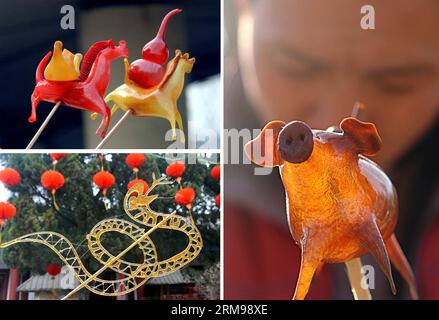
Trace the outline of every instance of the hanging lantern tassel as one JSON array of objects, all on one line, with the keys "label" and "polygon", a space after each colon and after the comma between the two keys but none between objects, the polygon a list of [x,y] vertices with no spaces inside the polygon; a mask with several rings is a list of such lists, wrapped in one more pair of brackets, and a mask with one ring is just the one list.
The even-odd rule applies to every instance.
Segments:
[{"label": "hanging lantern tassel", "polygon": [[56,189],[52,189],[51,194],[52,194],[52,198],[55,210],[59,212],[60,210],[60,209],[56,201],[56,195],[55,197],[56,191]]},{"label": "hanging lantern tassel", "polygon": [[192,204],[187,204],[189,205],[186,205],[187,210],[188,209],[190,218],[191,220],[191,222],[194,226],[195,224],[195,223],[192,213]]},{"label": "hanging lantern tassel", "polygon": [[182,177],[178,177],[177,179],[176,177],[176,182],[178,183],[180,190],[183,188],[181,183],[182,179]]},{"label": "hanging lantern tassel", "polygon": [[107,192],[108,188],[107,190],[106,188],[102,190],[103,198],[104,206],[106,211],[107,210],[108,212],[109,208],[108,203]]}]

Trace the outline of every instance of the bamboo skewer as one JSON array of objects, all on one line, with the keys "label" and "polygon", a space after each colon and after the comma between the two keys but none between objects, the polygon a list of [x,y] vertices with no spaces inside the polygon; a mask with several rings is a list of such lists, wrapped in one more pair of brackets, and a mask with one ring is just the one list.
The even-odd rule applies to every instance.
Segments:
[{"label": "bamboo skewer", "polygon": [[43,123],[38,130],[32,139],[29,143],[26,148],[26,150],[31,149],[40,136],[51,119],[60,106],[61,105],[61,101],[60,101],[56,103],[49,114],[46,118]]},{"label": "bamboo skewer", "polygon": [[125,249],[116,256],[108,260],[108,262],[100,269],[96,272],[74,289],[60,300],[65,300],[84,287],[112,265],[116,262],[128,252],[149,236],[153,232],[170,219],[176,212],[174,212],[166,216],[166,218],[161,221],[156,225],[150,229]]},{"label": "bamboo skewer", "polygon": [[[372,300],[369,288],[363,288],[362,283],[363,275],[362,270],[363,266],[362,265],[361,258],[356,258],[345,263],[347,269],[347,273],[350,283],[352,292],[355,300]],[[351,117],[358,119],[361,113],[366,108],[364,104],[357,102],[354,106],[351,115]]]},{"label": "bamboo skewer", "polygon": [[356,102],[353,108],[351,115],[351,117],[358,119],[362,111],[364,111],[366,108],[367,107],[363,104],[359,102]]},{"label": "bamboo skewer", "polygon": [[103,148],[103,147],[109,140],[114,134],[116,131],[128,117],[128,116],[132,114],[132,112],[133,111],[129,110],[125,112],[125,113],[121,118],[116,124],[105,137],[98,145],[95,149],[98,150]]},{"label": "bamboo skewer", "polygon": [[356,258],[345,263],[347,269],[347,273],[350,283],[352,292],[355,300],[372,300],[369,288],[364,288],[362,285],[363,276],[362,269],[362,263],[360,258]]}]

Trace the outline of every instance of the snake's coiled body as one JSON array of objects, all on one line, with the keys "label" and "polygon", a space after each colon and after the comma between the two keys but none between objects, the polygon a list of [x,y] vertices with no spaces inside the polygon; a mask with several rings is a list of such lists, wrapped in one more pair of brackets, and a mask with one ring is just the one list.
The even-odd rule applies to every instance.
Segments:
[{"label": "snake's coiled body", "polygon": [[[190,219],[179,216],[159,213],[152,210],[149,205],[158,197],[149,193],[158,185],[167,183],[160,180],[154,180],[151,188],[143,196],[143,185],[137,184],[130,189],[125,197],[124,204],[125,212],[132,220],[146,227],[166,229],[182,232],[188,237],[188,243],[185,249],[179,253],[165,260],[158,261],[156,247],[148,235],[146,230],[131,222],[121,219],[107,219],[100,222],[93,228],[87,236],[89,250],[93,257],[104,266],[108,264],[108,268],[122,275],[118,280],[107,280],[96,277],[91,281],[85,282],[93,275],[84,266],[73,244],[61,234],[52,232],[41,232],[29,234],[1,244],[0,248],[5,248],[18,243],[38,243],[46,246],[58,255],[63,262],[75,271],[75,276],[82,285],[95,294],[110,296],[115,296],[131,292],[144,284],[148,279],[167,275],[183,267],[197,257],[202,248],[202,240],[200,232]],[[104,247],[100,239],[107,232],[114,232],[125,235],[131,238],[143,255],[143,261],[139,263],[130,262],[114,256]]]}]

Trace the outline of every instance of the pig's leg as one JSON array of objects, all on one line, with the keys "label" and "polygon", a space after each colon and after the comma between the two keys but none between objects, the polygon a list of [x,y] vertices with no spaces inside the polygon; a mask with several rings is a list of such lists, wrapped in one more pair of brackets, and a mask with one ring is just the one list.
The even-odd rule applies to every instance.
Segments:
[{"label": "pig's leg", "polygon": [[395,267],[409,285],[409,289],[410,295],[413,300],[418,300],[419,298],[417,290],[416,282],[413,271],[397,241],[396,237],[393,233],[392,236],[386,241],[386,245],[387,251],[389,255],[390,260]]},{"label": "pig's leg", "polygon": [[386,276],[390,284],[393,294],[396,294],[396,288],[392,276],[391,267],[389,259],[384,242],[378,227],[376,224],[375,220],[370,220],[364,222],[360,227],[357,233],[363,246],[368,249],[377,261],[380,267]]},{"label": "pig's leg", "polygon": [[304,300],[307,294],[315,273],[321,262],[320,256],[316,254],[316,251],[310,249],[307,245],[303,245],[302,250],[301,267],[296,287],[295,293],[293,299],[296,300]]}]

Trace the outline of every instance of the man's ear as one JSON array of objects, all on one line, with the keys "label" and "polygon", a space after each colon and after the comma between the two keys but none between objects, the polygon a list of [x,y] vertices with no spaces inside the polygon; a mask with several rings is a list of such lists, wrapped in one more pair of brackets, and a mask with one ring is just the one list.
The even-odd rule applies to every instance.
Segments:
[{"label": "man's ear", "polygon": [[245,145],[244,149],[247,156],[252,162],[258,165],[265,167],[276,167],[282,165],[283,161],[280,156],[278,150],[278,137],[280,132],[285,125],[285,122],[279,121],[272,121],[266,125],[260,134],[254,140],[250,141]]},{"label": "man's ear", "polygon": [[363,154],[367,156],[373,156],[381,149],[382,145],[382,141],[380,137],[374,124],[360,121],[355,118],[350,117],[346,118],[341,122],[340,127],[343,131],[345,136],[350,137],[356,145],[358,153]]}]

